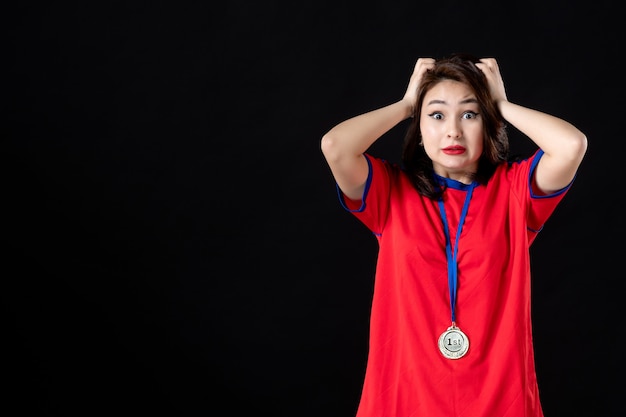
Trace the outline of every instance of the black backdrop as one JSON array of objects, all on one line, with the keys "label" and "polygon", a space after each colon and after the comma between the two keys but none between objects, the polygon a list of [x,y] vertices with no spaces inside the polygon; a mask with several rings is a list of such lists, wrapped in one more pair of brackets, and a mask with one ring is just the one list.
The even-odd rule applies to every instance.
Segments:
[{"label": "black backdrop", "polygon": [[[510,100],[558,115],[580,127],[589,136],[589,150],[574,186],[533,246],[533,311],[538,378],[546,415],[622,416],[623,338],[621,334],[624,217],[614,190],[623,171],[618,147],[623,141],[624,90],[622,68],[618,66],[624,38],[616,2],[524,2],[447,2],[345,3],[318,1],[278,2],[164,2],[115,1],[66,5],[19,3],[8,18],[7,102],[4,155],[5,261],[1,294],[4,319],[4,405],[18,408],[12,415],[82,416],[161,413],[178,416],[212,415],[353,416],[358,401],[367,351],[367,329],[376,245],[369,231],[339,207],[332,179],[319,150],[320,137],[336,122],[401,98],[416,58],[461,51],[498,58]],[[374,145],[374,153],[397,161],[405,125],[400,125]],[[530,152],[529,141],[510,130],[514,152]]]}]

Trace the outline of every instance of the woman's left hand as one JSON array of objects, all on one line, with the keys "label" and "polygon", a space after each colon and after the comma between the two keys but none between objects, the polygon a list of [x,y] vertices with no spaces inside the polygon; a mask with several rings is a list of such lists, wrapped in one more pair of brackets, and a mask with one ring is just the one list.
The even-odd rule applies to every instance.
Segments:
[{"label": "woman's left hand", "polygon": [[476,65],[485,75],[487,80],[490,92],[493,99],[496,103],[503,101],[507,101],[507,98],[504,83],[497,62],[494,58],[482,58]]}]

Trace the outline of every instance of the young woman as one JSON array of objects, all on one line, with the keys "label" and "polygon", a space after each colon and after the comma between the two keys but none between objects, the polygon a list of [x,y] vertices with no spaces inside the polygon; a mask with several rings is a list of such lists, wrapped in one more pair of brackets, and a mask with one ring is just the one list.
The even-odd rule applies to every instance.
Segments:
[{"label": "young woman", "polygon": [[[323,136],[320,147],[335,179],[341,204],[375,234],[379,247],[370,324],[369,356],[357,417],[461,416],[482,417],[543,417],[535,371],[530,311],[531,301],[529,247],[572,184],[587,147],[586,136],[565,120],[510,102],[495,58],[478,59],[467,54],[454,54],[443,59],[419,58],[402,100],[339,123]],[[401,166],[367,153],[371,145],[393,127],[407,118],[411,118],[405,139]],[[510,160],[507,123],[526,135],[538,148],[528,159]]]}]

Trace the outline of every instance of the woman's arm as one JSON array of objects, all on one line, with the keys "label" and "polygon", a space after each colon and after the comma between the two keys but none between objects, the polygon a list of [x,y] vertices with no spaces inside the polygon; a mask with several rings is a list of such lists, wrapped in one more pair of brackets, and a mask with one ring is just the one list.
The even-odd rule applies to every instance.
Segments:
[{"label": "woman's arm", "polygon": [[401,100],[381,108],[351,118],[336,125],[322,137],[321,148],[323,154],[339,187],[348,198],[355,199],[361,199],[368,174],[368,165],[363,155],[370,146],[379,138],[399,123],[412,115],[416,100],[416,93],[422,74],[433,65],[434,60],[429,58],[418,59],[404,96]]},{"label": "woman's arm", "polygon": [[512,103],[507,100],[503,81],[496,60],[492,58],[482,59],[477,65],[487,77],[492,96],[505,120],[531,139],[544,153],[536,169],[535,176],[535,185],[541,193],[548,194],[560,190],[569,184],[573,179],[587,150],[587,138],[579,129],[564,120],[548,114]]}]

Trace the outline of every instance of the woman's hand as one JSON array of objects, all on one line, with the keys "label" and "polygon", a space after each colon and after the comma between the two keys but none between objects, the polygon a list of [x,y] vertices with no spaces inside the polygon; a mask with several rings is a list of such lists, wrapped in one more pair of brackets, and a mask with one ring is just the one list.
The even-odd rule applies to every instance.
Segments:
[{"label": "woman's hand", "polygon": [[402,100],[410,104],[411,110],[412,108],[411,117],[414,114],[417,101],[417,91],[421,81],[423,75],[426,71],[434,66],[435,60],[432,58],[419,58],[416,63],[414,69],[413,73],[410,78],[409,84]]},{"label": "woman's hand", "polygon": [[501,101],[507,101],[507,98],[503,80],[497,63],[494,58],[483,58],[475,65],[485,74],[492,99],[498,104]]}]

